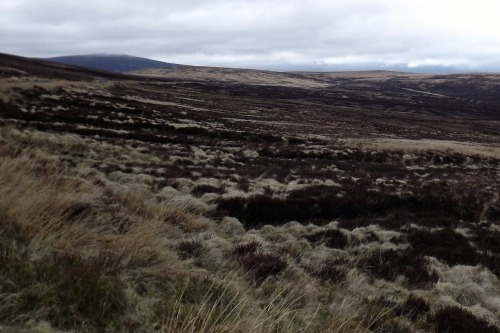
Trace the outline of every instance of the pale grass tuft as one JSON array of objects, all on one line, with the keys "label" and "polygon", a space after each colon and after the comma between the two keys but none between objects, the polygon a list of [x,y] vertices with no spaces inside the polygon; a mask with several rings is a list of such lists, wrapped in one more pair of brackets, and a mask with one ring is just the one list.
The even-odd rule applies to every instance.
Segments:
[{"label": "pale grass tuft", "polygon": [[342,139],[341,141],[348,147],[354,147],[364,149],[372,149],[378,151],[400,151],[409,153],[427,151],[452,152],[460,153],[464,155],[479,156],[494,158],[500,158],[500,147],[497,145],[493,145],[487,146],[483,144],[471,142],[463,142],[444,140],[421,140],[399,139],[372,139],[368,140],[364,139]]},{"label": "pale grass tuft", "polygon": [[220,226],[221,230],[230,235],[236,236],[240,236],[244,235],[245,231],[245,230],[242,224],[237,218],[231,217],[224,217],[219,225]]},{"label": "pale grass tuft", "polygon": [[487,270],[480,266],[463,266],[459,265],[448,269],[446,266],[442,266],[438,271],[440,279],[436,286],[441,295],[450,297],[455,302],[463,306],[481,305],[487,311],[496,316],[500,316],[500,308],[498,307],[500,298],[500,282],[496,276]]}]

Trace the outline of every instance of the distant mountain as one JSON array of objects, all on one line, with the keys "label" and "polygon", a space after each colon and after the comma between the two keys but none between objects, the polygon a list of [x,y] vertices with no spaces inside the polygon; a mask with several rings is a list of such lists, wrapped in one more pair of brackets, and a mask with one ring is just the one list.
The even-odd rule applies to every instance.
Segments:
[{"label": "distant mountain", "polygon": [[85,55],[65,56],[48,58],[42,59],[49,61],[68,65],[72,65],[115,72],[126,72],[147,69],[167,68],[180,67],[181,65],[164,62],[145,58],[126,55],[92,54],[94,55]]}]

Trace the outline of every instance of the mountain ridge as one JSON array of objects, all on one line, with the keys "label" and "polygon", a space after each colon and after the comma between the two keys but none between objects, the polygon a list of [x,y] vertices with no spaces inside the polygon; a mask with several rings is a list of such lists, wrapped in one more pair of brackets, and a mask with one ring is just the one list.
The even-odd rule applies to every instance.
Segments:
[{"label": "mountain ridge", "polygon": [[155,60],[146,58],[123,54],[112,54],[101,53],[97,54],[79,55],[62,56],[46,58],[43,58],[43,60],[69,65],[84,67],[122,73],[131,71],[155,68],[169,68],[180,67],[182,65]]}]

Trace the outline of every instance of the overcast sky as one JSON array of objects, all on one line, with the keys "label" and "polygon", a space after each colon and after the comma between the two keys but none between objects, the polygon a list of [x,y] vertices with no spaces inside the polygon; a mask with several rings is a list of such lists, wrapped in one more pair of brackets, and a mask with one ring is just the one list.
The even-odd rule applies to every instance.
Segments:
[{"label": "overcast sky", "polygon": [[0,0],[0,52],[37,57],[99,53],[128,54],[183,64],[278,69],[392,68],[396,66],[412,69],[422,66],[466,70],[500,70],[500,0],[451,1],[445,0],[218,0],[141,0]]}]

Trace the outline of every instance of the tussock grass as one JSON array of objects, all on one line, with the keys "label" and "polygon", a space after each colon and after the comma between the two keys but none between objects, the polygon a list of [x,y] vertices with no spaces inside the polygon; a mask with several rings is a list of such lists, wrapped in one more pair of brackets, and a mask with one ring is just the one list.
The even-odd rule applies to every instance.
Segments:
[{"label": "tussock grass", "polygon": [[[356,203],[335,195],[335,186],[314,185],[285,193],[269,191],[257,199],[250,196],[225,207],[242,213],[241,220],[249,228],[247,212],[261,216],[285,213],[289,222],[246,231],[238,219],[220,213],[212,202],[202,200],[206,194],[217,194],[239,183],[194,181],[178,178],[174,181],[141,175],[142,167],[131,173],[96,167],[108,163],[156,163],[154,154],[143,147],[128,147],[73,135],[54,134],[0,127],[0,311],[0,323],[6,331],[145,332],[412,332],[416,328],[438,327],[444,320],[438,311],[451,303],[477,307],[494,317],[499,283],[493,272],[499,251],[493,230],[484,226],[463,234],[456,233],[444,222],[429,221],[418,228],[407,225],[420,219],[397,220],[402,216],[385,210],[395,202],[408,207],[435,207],[440,200],[415,201],[393,197],[371,198],[370,207],[381,214],[344,219],[321,226],[294,222],[289,208],[298,202],[304,207],[318,203],[325,213],[309,208],[307,212],[327,219],[332,209],[351,209]],[[456,263],[463,263],[457,244],[470,246],[474,254],[485,254],[476,268],[475,287],[478,295],[463,294],[468,280],[449,280]],[[382,246],[397,237],[398,249],[387,249]],[[449,212],[454,219],[461,215],[458,210]],[[376,219],[380,226],[365,226]],[[332,202],[345,206],[328,208]],[[265,203],[261,210],[256,202]],[[437,242],[441,236],[448,241]]]},{"label": "tussock grass", "polygon": [[102,328],[115,325],[118,317],[123,313],[126,306],[126,302],[122,283],[119,279],[117,269],[113,259],[99,257],[90,259],[84,259],[74,254],[56,254],[36,260],[26,261],[23,257],[11,255],[5,255],[1,258],[2,274],[2,282],[1,289],[4,300],[0,306],[0,320],[11,324],[22,323],[28,320],[39,319],[47,320],[56,327],[67,328],[77,326]]},{"label": "tussock grass", "polygon": [[[181,261],[176,252],[184,257],[203,256],[206,249],[203,241],[195,239],[178,242],[179,238],[189,239],[188,234],[207,228],[225,237],[233,237],[211,221],[199,222],[209,210],[199,207],[195,198],[164,195],[157,197],[150,187],[134,183],[134,179],[116,181],[85,165],[77,167],[64,161],[64,155],[80,144],[87,150],[99,150],[103,148],[92,142],[79,141],[77,137],[69,136],[63,141],[42,134],[3,129],[1,139],[9,144],[2,146],[0,161],[0,267],[1,323],[21,329],[48,322],[48,331],[71,329],[90,331],[110,330],[114,331],[213,332],[317,332],[319,323],[314,322],[318,307],[328,307],[314,302],[305,309],[297,306],[297,296],[292,292],[293,286],[286,283],[279,288],[279,292],[260,297],[240,272],[228,279],[223,270],[215,274],[197,273],[192,261]],[[251,251],[239,257],[244,267],[261,286],[267,276],[273,276],[285,269],[292,254],[284,250],[279,253]],[[230,256],[217,258],[230,271],[234,259]],[[269,258],[276,259],[276,266]]]}]

